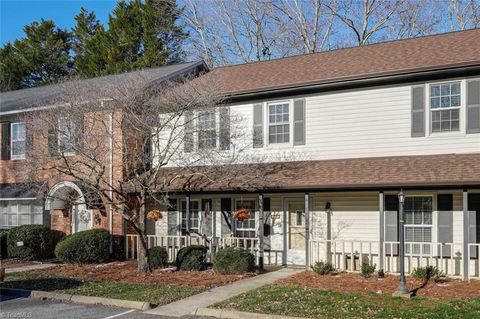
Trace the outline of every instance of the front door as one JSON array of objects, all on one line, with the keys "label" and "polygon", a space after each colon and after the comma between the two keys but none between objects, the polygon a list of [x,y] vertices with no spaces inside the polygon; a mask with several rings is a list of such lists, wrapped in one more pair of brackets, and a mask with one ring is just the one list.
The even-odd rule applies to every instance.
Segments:
[{"label": "front door", "polygon": [[288,203],[288,219],[287,244],[287,264],[294,265],[305,265],[306,261],[306,241],[305,220],[306,220],[304,208],[304,203]]},{"label": "front door", "polygon": [[74,233],[90,229],[92,226],[92,211],[88,209],[87,209],[85,204],[75,204],[74,206],[73,204],[72,228],[72,232]]}]

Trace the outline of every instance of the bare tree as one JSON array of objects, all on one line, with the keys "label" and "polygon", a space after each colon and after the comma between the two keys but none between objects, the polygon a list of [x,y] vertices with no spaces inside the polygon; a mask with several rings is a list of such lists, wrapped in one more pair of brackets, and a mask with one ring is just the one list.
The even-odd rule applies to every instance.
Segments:
[{"label": "bare tree", "polygon": [[460,30],[464,30],[472,28],[478,28],[480,25],[480,2],[477,0],[444,0],[446,6],[446,10],[450,23],[450,31]]},{"label": "bare tree", "polygon": [[[55,176],[55,180],[68,180],[82,185],[90,202],[97,200],[99,205],[110,207],[124,219],[140,238],[140,248],[138,252],[138,272],[149,272],[146,229],[147,215],[146,206],[149,201],[157,205],[168,205],[168,196],[171,189],[184,189],[200,185],[205,186],[213,182],[219,185],[231,183],[237,176],[242,176],[245,186],[247,182],[240,166],[233,170],[229,164],[237,162],[242,149],[238,145],[230,148],[231,141],[240,139],[235,130],[235,123],[242,122],[229,117],[230,133],[217,144],[215,128],[195,124],[203,116],[209,116],[215,108],[223,108],[223,99],[217,86],[212,80],[206,81],[193,80],[178,84],[173,83],[157,84],[144,71],[138,71],[113,81],[111,76],[101,83],[97,81],[71,81],[64,83],[57,97],[52,103],[55,107],[27,115],[27,122],[31,133],[35,136],[25,174],[32,182],[49,174]],[[192,134],[199,136],[198,149],[194,153],[194,141],[187,137]],[[66,201],[74,201],[78,195],[73,194],[72,198],[62,198]],[[221,111],[222,116],[229,116]]]},{"label": "bare tree", "polygon": [[404,0],[397,11],[393,16],[391,22],[388,26],[388,31],[392,38],[393,39],[399,39],[412,38],[431,34],[437,32],[441,25],[442,18],[440,12],[442,11],[439,2],[430,0]]}]

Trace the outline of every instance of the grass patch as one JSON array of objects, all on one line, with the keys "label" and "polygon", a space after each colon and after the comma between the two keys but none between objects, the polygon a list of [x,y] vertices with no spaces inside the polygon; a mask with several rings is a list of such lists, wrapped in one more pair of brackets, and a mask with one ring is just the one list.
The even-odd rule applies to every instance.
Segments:
[{"label": "grass patch", "polygon": [[146,301],[156,305],[163,305],[201,292],[204,289],[169,286],[162,285],[123,283],[117,282],[95,281],[78,280],[69,278],[48,276],[41,276],[33,274],[21,273],[6,274],[5,282],[2,287],[11,288],[56,292],[70,294],[110,298],[137,301]]},{"label": "grass patch", "polygon": [[233,309],[241,311],[314,318],[426,318],[430,319],[461,318],[480,318],[480,298],[438,300],[416,297],[410,300],[406,300],[385,295],[352,293],[342,293],[328,290],[316,289],[308,289],[275,285],[269,285],[233,298],[229,300],[215,304],[211,307]]}]

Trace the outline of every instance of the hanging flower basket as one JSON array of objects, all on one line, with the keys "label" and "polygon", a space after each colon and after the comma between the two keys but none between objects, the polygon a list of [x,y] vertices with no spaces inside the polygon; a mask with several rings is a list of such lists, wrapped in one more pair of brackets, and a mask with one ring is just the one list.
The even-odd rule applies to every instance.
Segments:
[{"label": "hanging flower basket", "polygon": [[250,217],[250,212],[247,210],[245,209],[241,209],[236,211],[233,213],[234,218],[238,219],[238,220],[243,222],[249,219]]},{"label": "hanging flower basket", "polygon": [[163,217],[162,213],[158,210],[152,210],[147,213],[147,219],[153,220],[154,221],[158,221],[158,220],[163,218]]}]

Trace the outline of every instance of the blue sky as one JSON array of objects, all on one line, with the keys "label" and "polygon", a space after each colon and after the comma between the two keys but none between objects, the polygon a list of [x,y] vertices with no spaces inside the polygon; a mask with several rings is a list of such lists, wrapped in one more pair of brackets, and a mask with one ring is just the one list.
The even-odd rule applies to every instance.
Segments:
[{"label": "blue sky", "polygon": [[116,4],[116,0],[21,0],[0,0],[0,42],[2,46],[8,41],[12,41],[23,36],[23,26],[34,21],[39,21],[41,18],[54,20],[58,27],[70,29],[74,24],[74,17],[83,5],[89,11],[94,11],[101,22],[106,23],[108,19],[108,15]]}]

